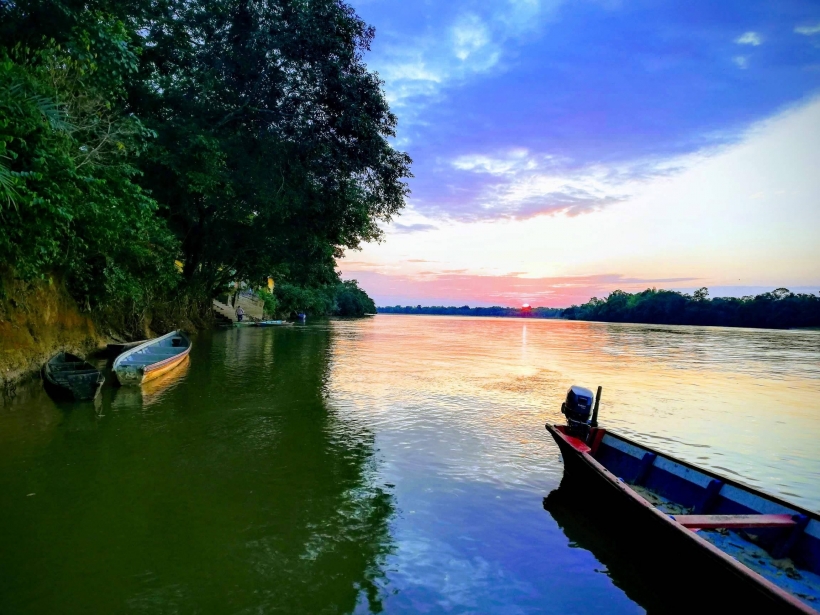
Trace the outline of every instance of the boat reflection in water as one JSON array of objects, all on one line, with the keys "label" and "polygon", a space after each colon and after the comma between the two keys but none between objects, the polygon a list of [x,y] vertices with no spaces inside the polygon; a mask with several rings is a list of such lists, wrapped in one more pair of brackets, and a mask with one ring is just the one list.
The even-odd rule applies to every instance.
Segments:
[{"label": "boat reflection in water", "polygon": [[190,369],[190,359],[187,355],[179,364],[176,368],[146,382],[141,386],[143,402],[143,406],[149,406],[161,400],[165,394],[171,391],[185,379]]},{"label": "boat reflection in water", "polygon": [[630,599],[639,604],[651,615],[657,614],[710,612],[708,593],[716,588],[699,588],[683,581],[673,561],[675,557],[674,553],[658,554],[658,558],[645,558],[635,546],[635,535],[607,519],[605,511],[598,510],[589,504],[589,498],[578,498],[577,485],[564,479],[558,489],[550,493],[543,501],[543,507],[552,517],[567,537],[570,548],[579,548],[590,552],[603,566],[597,571],[610,577],[614,585],[620,588]]},{"label": "boat reflection in water", "polygon": [[122,409],[140,406],[147,408],[161,401],[182,382],[184,382],[190,370],[190,360],[187,355],[175,368],[162,374],[138,387],[119,387],[113,390],[112,409]]}]

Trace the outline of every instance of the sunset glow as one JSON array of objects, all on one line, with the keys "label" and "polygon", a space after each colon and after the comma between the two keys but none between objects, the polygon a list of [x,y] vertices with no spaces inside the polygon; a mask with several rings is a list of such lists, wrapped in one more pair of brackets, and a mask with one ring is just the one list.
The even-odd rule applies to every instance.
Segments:
[{"label": "sunset glow", "polygon": [[361,0],[353,5],[378,33],[367,63],[380,74],[400,124],[396,145],[414,157],[410,207],[386,229],[386,241],[346,255],[338,264],[345,278],[356,278],[379,304],[564,306],[621,289],[669,288],[687,290],[708,286],[714,295],[743,295],[785,286],[795,291],[820,291],[820,173],[820,28],[820,6],[809,2],[735,2],[722,8],[610,4],[454,2],[431,9],[425,3]]}]

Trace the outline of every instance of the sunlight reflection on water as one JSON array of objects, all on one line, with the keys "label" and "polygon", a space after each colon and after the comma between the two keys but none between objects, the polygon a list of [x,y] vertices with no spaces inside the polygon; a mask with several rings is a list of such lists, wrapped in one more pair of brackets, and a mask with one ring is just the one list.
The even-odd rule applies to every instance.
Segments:
[{"label": "sunlight reflection on water", "polygon": [[455,430],[470,444],[471,464],[460,464],[461,452],[452,455],[451,472],[475,479],[541,485],[546,475],[560,474],[560,468],[543,463],[550,447],[542,423],[560,420],[560,405],[568,385],[603,386],[600,423],[687,460],[733,476],[809,508],[820,510],[820,455],[816,446],[820,433],[820,332],[665,326],[560,321],[381,315],[367,321],[332,322],[335,334],[328,391],[331,399],[367,415],[382,430],[431,432],[431,446],[437,433]]}]

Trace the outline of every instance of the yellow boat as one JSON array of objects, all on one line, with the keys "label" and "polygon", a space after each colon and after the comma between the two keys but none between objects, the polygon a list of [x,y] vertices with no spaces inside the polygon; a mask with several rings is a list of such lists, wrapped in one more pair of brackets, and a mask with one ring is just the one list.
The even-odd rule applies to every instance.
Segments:
[{"label": "yellow boat", "polygon": [[150,340],[123,353],[115,359],[112,369],[120,385],[138,385],[158,377],[178,367],[189,354],[192,344],[190,340],[184,332],[177,330],[163,336]]}]

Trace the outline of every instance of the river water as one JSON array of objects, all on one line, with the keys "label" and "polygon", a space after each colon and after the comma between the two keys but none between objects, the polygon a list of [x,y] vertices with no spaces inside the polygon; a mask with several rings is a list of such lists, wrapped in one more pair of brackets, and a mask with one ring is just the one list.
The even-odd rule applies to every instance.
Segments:
[{"label": "river water", "polygon": [[680,327],[532,320],[380,315],[374,318],[281,328],[228,330],[197,335],[188,364],[139,390],[105,386],[97,403],[56,405],[34,380],[0,405],[0,613],[465,613],[662,613],[674,598],[646,585],[603,536],[568,510],[545,510],[542,498],[558,487],[563,473],[558,451],[542,425],[560,419],[559,406],[569,384],[604,387],[600,424],[816,511],[820,507],[820,332]]}]

